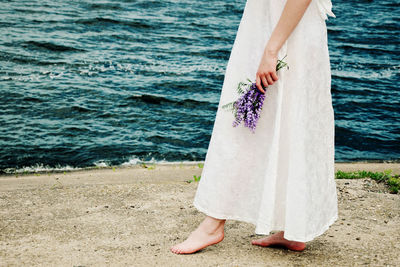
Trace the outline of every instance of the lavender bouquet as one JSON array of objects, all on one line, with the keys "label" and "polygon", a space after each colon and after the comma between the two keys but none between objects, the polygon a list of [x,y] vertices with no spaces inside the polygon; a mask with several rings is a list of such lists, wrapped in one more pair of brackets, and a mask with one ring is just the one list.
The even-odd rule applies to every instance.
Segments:
[{"label": "lavender bouquet", "polygon": [[[249,128],[254,134],[255,132],[256,126],[260,116],[265,97],[265,94],[261,93],[258,89],[255,82],[253,83],[249,78],[247,82],[239,82],[237,89],[237,91],[241,96],[235,101],[229,103],[222,106],[222,108],[231,110],[234,114],[235,119],[232,125],[235,127],[239,125],[243,120],[244,126]],[[277,61],[276,71],[286,66],[288,68],[288,64],[282,60],[287,56]],[[266,91],[266,86],[262,88]]]}]

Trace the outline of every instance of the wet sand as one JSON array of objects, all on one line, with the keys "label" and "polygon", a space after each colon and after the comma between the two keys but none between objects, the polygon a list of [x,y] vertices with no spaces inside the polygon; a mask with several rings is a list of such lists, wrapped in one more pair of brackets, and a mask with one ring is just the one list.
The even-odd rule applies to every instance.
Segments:
[{"label": "wet sand", "polygon": [[[195,164],[175,164],[171,165],[157,165],[153,168],[133,167],[86,170],[60,173],[0,176],[0,266],[152,266],[156,265],[171,266],[400,266],[400,194],[390,194],[386,186],[369,178],[353,180],[336,180],[339,200],[339,218],[324,234],[309,242],[304,252],[295,252],[280,248],[265,248],[252,246],[250,241],[255,238],[253,225],[237,221],[228,221],[226,225],[225,238],[222,242],[191,255],[174,255],[169,250],[170,246],[185,239],[205,216],[191,205],[198,182],[186,182],[193,179],[193,175],[201,175],[201,169]],[[350,171],[355,170],[380,171],[392,169],[395,174],[400,173],[400,164],[376,163],[336,163],[336,170]]]}]

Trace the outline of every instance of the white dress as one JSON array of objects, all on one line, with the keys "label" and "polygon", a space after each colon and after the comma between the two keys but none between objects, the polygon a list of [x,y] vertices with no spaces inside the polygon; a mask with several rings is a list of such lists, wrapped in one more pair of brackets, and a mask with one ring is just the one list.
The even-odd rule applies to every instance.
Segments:
[{"label": "white dress", "polygon": [[279,80],[267,89],[265,102],[254,134],[242,124],[235,128],[232,125],[234,118],[232,113],[221,106],[237,99],[236,87],[238,83],[249,78],[254,81],[264,48],[283,10],[286,0],[247,0],[228,64],[211,137],[200,180],[193,204],[200,211],[215,218],[237,220],[255,224],[255,234],[268,234],[272,231],[285,230],[284,237],[289,240],[307,242],[324,233],[338,218],[336,184],[334,178],[334,113],[331,96],[331,73],[325,20],[328,14],[332,16],[330,0],[312,0],[301,20],[279,52],[278,58],[285,56],[290,69],[281,69],[278,73]]}]

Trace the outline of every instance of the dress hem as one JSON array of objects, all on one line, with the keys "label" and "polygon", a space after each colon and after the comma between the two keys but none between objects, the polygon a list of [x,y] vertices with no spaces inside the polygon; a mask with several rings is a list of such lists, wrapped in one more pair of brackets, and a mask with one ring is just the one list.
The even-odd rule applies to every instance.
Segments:
[{"label": "dress hem", "polygon": [[[194,200],[193,204],[196,209],[201,212],[207,215],[208,216],[218,219],[229,220],[235,220],[250,223],[257,227],[257,222],[249,218],[245,217],[238,216],[232,215],[224,215],[211,212],[202,207],[195,201]],[[321,229],[321,230],[316,233],[310,234],[305,238],[298,238],[292,235],[287,235],[285,231],[284,235],[284,238],[288,240],[300,242],[308,242],[323,234],[324,232],[328,230],[331,225],[338,219],[338,214],[336,213]],[[255,234],[264,235],[268,235],[272,231],[283,231],[286,229],[278,229],[278,227],[269,227],[271,230],[264,232],[259,232],[255,231]],[[267,228],[268,230],[268,225]]]}]

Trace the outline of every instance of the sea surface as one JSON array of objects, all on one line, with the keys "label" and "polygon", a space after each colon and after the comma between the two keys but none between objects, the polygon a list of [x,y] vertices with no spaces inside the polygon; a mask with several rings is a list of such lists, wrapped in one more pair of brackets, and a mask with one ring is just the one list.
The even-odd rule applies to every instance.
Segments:
[{"label": "sea surface", "polygon": [[[143,162],[172,162],[203,161],[207,151],[222,86],[226,66],[246,0],[223,1],[219,0],[200,1],[190,0],[106,0],[100,1],[22,0],[8,1],[0,0],[0,173],[54,169],[69,169],[95,166],[128,165]],[[332,92],[335,115],[335,158],[337,162],[364,161],[400,161],[400,64],[399,43],[400,15],[398,8],[400,1],[333,0],[333,11],[337,17],[327,20],[332,72]]]}]

